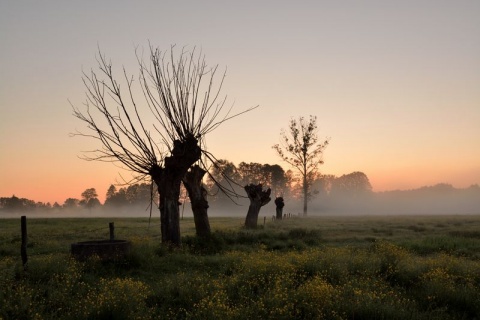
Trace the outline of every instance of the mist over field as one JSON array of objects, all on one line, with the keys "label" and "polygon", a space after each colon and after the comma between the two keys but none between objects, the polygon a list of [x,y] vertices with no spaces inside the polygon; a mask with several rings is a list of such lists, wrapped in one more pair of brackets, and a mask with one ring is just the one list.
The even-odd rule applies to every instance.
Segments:
[{"label": "mist over field", "polygon": [[[346,194],[333,196],[324,194],[315,196],[308,204],[308,216],[337,216],[366,215],[449,215],[456,214],[461,215],[480,214],[480,186],[474,185],[465,189],[458,189],[446,184],[437,184],[439,185],[412,190],[400,191],[373,192],[359,195]],[[159,219],[159,211],[155,204],[151,211],[149,204],[146,200],[144,204],[116,206],[99,206],[89,209],[80,207],[71,209],[66,208],[43,210],[39,209],[10,211],[5,209],[0,210],[0,218],[14,218],[24,214],[33,217],[81,217],[85,218],[94,217],[151,217],[153,222]],[[209,196],[209,204],[208,215],[212,217],[246,217],[250,200],[244,198],[235,199],[236,203],[227,199],[216,199]],[[282,214],[297,216],[302,216],[303,205],[302,201],[286,198]],[[260,219],[266,218],[270,220],[275,213],[274,195],[272,200],[260,210]],[[180,207],[180,215],[185,218],[194,217],[188,199]]]},{"label": "mist over field", "polygon": [[[437,186],[405,191],[392,191],[373,193],[357,196],[317,196],[308,203],[308,216],[316,216],[357,215],[438,215],[461,214],[480,214],[480,189],[477,185],[466,189],[456,189],[443,184]],[[239,201],[241,207],[233,204],[219,205],[212,203],[209,209],[209,215],[216,216],[245,216],[248,209],[248,201]],[[302,201],[286,200],[283,214],[301,215],[303,207]],[[275,205],[273,200],[261,209],[260,215],[269,218],[275,214]]]}]

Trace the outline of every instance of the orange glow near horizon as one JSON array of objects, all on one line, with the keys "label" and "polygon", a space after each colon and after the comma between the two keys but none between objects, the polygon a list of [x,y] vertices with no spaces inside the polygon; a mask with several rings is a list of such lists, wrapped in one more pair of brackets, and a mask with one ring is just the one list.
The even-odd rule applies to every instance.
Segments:
[{"label": "orange glow near horizon", "polygon": [[423,168],[412,169],[408,170],[384,173],[376,173],[369,176],[370,181],[374,191],[379,192],[397,190],[404,190],[415,189],[426,186],[432,186],[441,183],[451,184],[454,188],[467,188],[472,185],[477,184],[480,179],[480,169],[469,171],[459,171],[453,174],[450,172],[435,170],[427,171]]},{"label": "orange glow near horizon", "polygon": [[[68,198],[81,198],[81,194],[85,189],[93,187],[97,191],[99,200],[103,203],[105,199],[105,195],[108,188],[111,184],[117,185],[117,189],[123,187],[117,184],[121,179],[117,168],[113,165],[107,171],[108,165],[97,165],[87,164],[85,172],[81,172],[79,176],[72,175],[68,177],[67,175],[52,176],[45,180],[38,180],[33,184],[25,184],[18,180],[5,181],[0,188],[0,195],[3,197],[10,197],[14,195],[21,198],[25,198],[39,202],[49,202],[53,205],[54,201],[61,205]],[[452,185],[456,188],[466,188],[480,180],[480,169],[471,171],[457,172],[456,174],[442,175],[440,170],[434,170],[426,171],[425,168],[408,168],[410,169],[373,172],[364,171],[369,178],[375,192],[416,189],[425,186],[429,186],[441,183],[447,183]],[[122,172],[122,177],[128,177],[128,173]],[[347,174],[351,172],[343,172],[335,175]],[[68,181],[76,181],[71,185]],[[8,184],[8,188],[4,187]],[[96,167],[97,169],[91,170]]]},{"label": "orange glow near horizon", "polygon": [[[131,174],[110,163],[89,162],[78,159],[84,151],[102,148],[98,140],[68,136],[73,132],[85,132],[86,126],[72,115],[72,106],[83,108],[85,100],[85,88],[82,82],[82,71],[98,70],[95,56],[101,48],[126,93],[128,88],[123,81],[122,67],[134,79],[132,91],[141,115],[148,118],[147,128],[154,122],[139,86],[137,53],[148,62],[149,43],[161,50],[168,50],[172,44],[189,50],[194,46],[202,50],[209,66],[219,65],[217,74],[227,73],[218,102],[227,96],[225,107],[233,106],[232,115],[258,105],[257,109],[223,123],[206,137],[208,150],[219,159],[226,159],[238,165],[240,161],[280,165],[288,170],[271,148],[279,142],[280,129],[287,129],[291,118],[317,116],[319,139],[331,137],[320,172],[339,176],[356,171],[365,172],[375,191],[414,189],[445,182],[461,189],[480,182],[480,60],[479,23],[480,1],[438,2],[395,1],[387,4],[379,0],[352,2],[347,6],[339,1],[316,1],[300,4],[293,2],[275,2],[275,15],[269,2],[246,2],[234,8],[226,2],[218,2],[214,7],[190,1],[188,11],[181,2],[152,2],[147,10],[133,2],[118,2],[113,13],[108,2],[98,2],[95,8],[82,2],[40,2],[4,1],[0,15],[2,38],[0,85],[0,197],[18,196],[39,202],[62,203],[68,198],[79,198],[86,188],[95,188],[102,203],[109,185],[131,179]],[[149,128],[155,143],[162,141],[154,129]],[[132,109],[128,94],[123,97]],[[179,25],[178,17],[187,18]]]}]

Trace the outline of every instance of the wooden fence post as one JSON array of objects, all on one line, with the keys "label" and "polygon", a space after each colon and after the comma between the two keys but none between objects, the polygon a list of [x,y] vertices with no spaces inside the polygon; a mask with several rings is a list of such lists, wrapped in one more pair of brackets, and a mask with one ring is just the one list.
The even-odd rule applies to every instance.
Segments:
[{"label": "wooden fence post", "polygon": [[21,216],[21,254],[22,262],[24,269],[26,269],[28,260],[26,248],[27,246],[27,229],[26,216]]},{"label": "wooden fence post", "polygon": [[264,224],[263,224],[265,228],[266,222],[266,217],[264,217]]},{"label": "wooden fence post", "polygon": [[113,241],[115,239],[114,232],[114,222],[110,222],[109,225],[110,237],[110,241]]}]

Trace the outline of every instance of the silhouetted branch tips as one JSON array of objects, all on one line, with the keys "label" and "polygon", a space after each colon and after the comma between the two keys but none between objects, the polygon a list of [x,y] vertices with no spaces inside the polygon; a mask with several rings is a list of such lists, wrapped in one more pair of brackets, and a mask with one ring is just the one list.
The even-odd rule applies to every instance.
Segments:
[{"label": "silhouetted branch tips", "polygon": [[[212,154],[208,152],[204,152],[205,157],[211,162],[211,166],[215,169],[218,170],[222,180],[227,184],[225,185],[216,179],[218,178],[211,174],[210,170],[206,171],[208,176],[218,189],[218,191],[225,195],[231,201],[238,206],[240,204],[235,199],[243,198],[247,198],[247,197],[239,193],[235,190],[235,186],[243,189],[243,186],[237,182],[231,177],[222,170],[221,166],[219,166],[219,160],[215,158]],[[207,167],[204,161],[201,160],[204,168]]]}]

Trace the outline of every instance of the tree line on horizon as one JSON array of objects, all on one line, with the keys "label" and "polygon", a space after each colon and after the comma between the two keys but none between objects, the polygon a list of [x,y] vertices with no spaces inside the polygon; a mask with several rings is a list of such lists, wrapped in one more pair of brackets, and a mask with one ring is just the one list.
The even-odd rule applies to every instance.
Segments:
[{"label": "tree line on horizon", "polygon": [[[241,197],[231,199],[224,193],[220,192],[218,184],[234,183],[239,195],[245,194],[241,187],[251,183],[267,185],[272,189],[272,195],[283,197],[287,203],[294,203],[300,208],[303,194],[301,178],[291,170],[285,170],[278,164],[266,164],[241,162],[237,165],[225,159],[220,159],[217,166],[213,166],[209,176],[205,180],[204,185],[208,193],[209,202],[214,206],[234,205],[234,201],[241,201]],[[476,184],[464,189],[454,188],[451,184],[441,183],[431,186],[424,186],[416,189],[373,192],[369,179],[363,172],[357,171],[339,176],[328,174],[318,174],[309,181],[311,188],[308,200],[313,203],[324,207],[330,204],[340,202],[345,203],[359,201],[364,201],[376,196],[385,199],[405,199],[419,197],[447,196],[454,194],[461,194],[465,196],[473,196],[480,195],[480,186]],[[132,207],[147,208],[150,202],[152,193],[156,194],[155,186],[149,183],[137,183],[121,187],[113,184],[106,191],[104,204],[98,198],[98,194],[95,188],[88,188],[80,194],[80,198],[68,197],[62,204],[46,202],[41,202],[15,196],[7,197],[0,197],[0,210],[4,212],[62,212],[76,210],[83,210],[87,212],[100,208],[109,208]],[[187,191],[182,186],[180,202],[190,202]],[[228,174],[232,181],[226,181],[224,173]]]},{"label": "tree line on horizon", "polygon": [[[287,201],[298,201],[302,199],[303,193],[303,184],[300,176],[291,170],[286,170],[278,164],[271,165],[252,162],[240,162],[238,166],[228,160],[222,159],[217,161],[216,165],[211,167],[211,171],[204,184],[209,200],[213,204],[223,204],[234,203],[246,197],[243,187],[249,184],[260,184],[271,188],[273,195],[283,198]],[[70,197],[65,200],[63,204],[46,202],[40,202],[15,196],[0,198],[0,209],[12,211],[25,211],[33,209],[76,209],[80,208],[91,209],[102,206],[111,207],[133,206],[138,205],[146,206],[150,202],[152,194],[156,194],[155,185],[147,183],[135,183],[120,188],[112,184],[106,192],[103,205],[98,198],[98,194],[95,188],[88,188],[82,193],[80,198]],[[331,175],[323,175],[319,174],[310,177],[308,182],[311,187],[311,191],[308,195],[309,201],[318,195],[326,194],[335,195],[341,193],[349,193],[353,195],[367,194],[372,191],[372,187],[367,176],[361,172],[354,172],[338,177]],[[231,183],[237,195],[233,197],[221,192],[220,188]],[[190,200],[184,186],[182,184],[180,200],[189,202]]]}]

